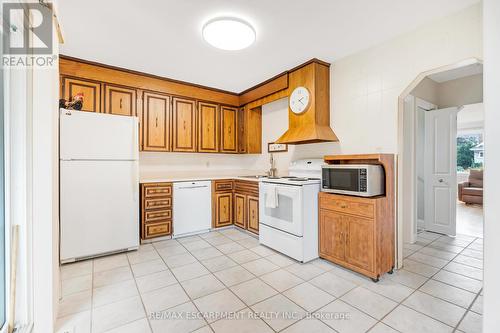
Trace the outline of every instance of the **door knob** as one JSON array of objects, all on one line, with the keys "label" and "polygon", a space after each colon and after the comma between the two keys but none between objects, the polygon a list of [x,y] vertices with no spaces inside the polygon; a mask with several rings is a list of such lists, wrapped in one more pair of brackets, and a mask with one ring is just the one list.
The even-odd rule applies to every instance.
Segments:
[{"label": "door knob", "polygon": [[441,177],[438,181],[438,182],[443,183],[444,181],[443,177],[442,179]]}]

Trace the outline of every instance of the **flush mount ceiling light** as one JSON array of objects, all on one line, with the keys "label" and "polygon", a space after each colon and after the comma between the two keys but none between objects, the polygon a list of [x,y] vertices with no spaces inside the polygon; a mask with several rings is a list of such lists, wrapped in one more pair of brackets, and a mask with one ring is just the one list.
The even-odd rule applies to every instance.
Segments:
[{"label": "flush mount ceiling light", "polygon": [[248,23],[238,18],[230,17],[219,17],[209,21],[203,26],[202,33],[204,40],[214,47],[225,50],[241,50],[253,44],[256,38],[256,33],[253,27]]}]

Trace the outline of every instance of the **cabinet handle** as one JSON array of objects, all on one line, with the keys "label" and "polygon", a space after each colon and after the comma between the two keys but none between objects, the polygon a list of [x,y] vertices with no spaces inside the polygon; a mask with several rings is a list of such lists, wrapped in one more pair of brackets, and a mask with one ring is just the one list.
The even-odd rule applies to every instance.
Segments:
[{"label": "cabinet handle", "polygon": [[158,127],[158,117],[156,117],[155,120],[155,127]]},{"label": "cabinet handle", "polygon": [[122,108],[122,98],[120,98],[119,106],[121,110]]},{"label": "cabinet handle", "polygon": [[185,131],[186,127],[186,121],[183,121],[183,128]]},{"label": "cabinet handle", "polygon": [[348,207],[344,204],[341,204],[341,208],[345,209],[346,208]]},{"label": "cabinet handle", "polygon": [[231,134],[231,127],[228,127],[228,134]]}]

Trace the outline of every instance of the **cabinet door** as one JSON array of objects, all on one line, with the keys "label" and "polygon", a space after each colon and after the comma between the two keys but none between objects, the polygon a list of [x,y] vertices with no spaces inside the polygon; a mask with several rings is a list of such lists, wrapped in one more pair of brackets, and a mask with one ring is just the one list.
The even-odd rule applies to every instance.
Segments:
[{"label": "cabinet door", "polygon": [[368,271],[373,271],[374,267],[374,255],[375,251],[374,242],[374,220],[359,217],[349,216],[344,216],[344,219],[346,227],[346,260],[348,263]]},{"label": "cabinet door", "polygon": [[143,101],[143,151],[170,151],[170,133],[171,123],[170,100],[169,96],[146,92],[145,91]]},{"label": "cabinet door", "polygon": [[235,209],[234,220],[234,224],[240,227],[245,229],[247,228],[246,209],[246,196],[241,194],[236,193],[234,196],[234,205]]},{"label": "cabinet door", "polygon": [[237,124],[238,122],[238,136],[237,140],[238,144],[238,153],[246,153],[247,151],[247,147],[246,130],[245,125],[246,127],[245,116],[245,109],[241,107],[238,111]]},{"label": "cabinet door", "polygon": [[136,105],[137,93],[135,89],[124,87],[111,85],[105,84],[104,112],[107,113],[117,115],[133,116],[137,115],[136,109]]},{"label": "cabinet door", "polygon": [[218,141],[219,137],[218,132],[219,108],[218,104],[214,104],[203,102],[198,102],[198,152],[218,152],[219,146]]},{"label": "cabinet door", "polygon": [[319,223],[319,252],[322,257],[340,260],[341,261],[345,261],[345,228],[343,219],[343,215],[327,210],[320,210]]},{"label": "cabinet door", "polygon": [[233,195],[230,191],[226,193],[216,193],[214,197],[215,199],[215,216],[214,227],[220,227],[230,225],[233,223]]},{"label": "cabinet door", "polygon": [[173,98],[172,108],[173,116],[173,151],[184,152],[196,152],[196,108],[195,101],[181,98]]},{"label": "cabinet door", "polygon": [[247,197],[247,213],[248,211],[247,220],[247,228],[248,230],[257,234],[259,233],[259,201],[258,197],[248,196]]},{"label": "cabinet door", "polygon": [[101,112],[101,84],[95,81],[63,77],[62,81],[63,87],[63,94],[62,98],[68,101],[73,99],[76,94],[83,94],[83,102],[82,111],[97,112]]},{"label": "cabinet door", "polygon": [[238,109],[233,107],[221,106],[221,152],[236,153],[238,149],[237,142],[237,131],[238,133],[237,124],[237,113]]}]

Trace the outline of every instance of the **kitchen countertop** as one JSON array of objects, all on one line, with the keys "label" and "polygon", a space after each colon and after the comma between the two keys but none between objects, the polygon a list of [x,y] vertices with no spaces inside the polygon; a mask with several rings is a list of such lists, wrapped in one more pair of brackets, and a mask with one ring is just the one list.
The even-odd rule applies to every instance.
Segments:
[{"label": "kitchen countertop", "polygon": [[265,171],[253,170],[222,170],[210,172],[193,170],[194,171],[164,171],[166,172],[158,171],[148,171],[140,172],[140,183],[172,182],[191,181],[213,180],[224,179],[236,179],[259,182],[259,178],[243,177],[241,176],[265,175]]}]

